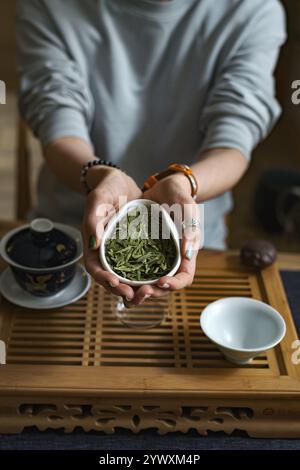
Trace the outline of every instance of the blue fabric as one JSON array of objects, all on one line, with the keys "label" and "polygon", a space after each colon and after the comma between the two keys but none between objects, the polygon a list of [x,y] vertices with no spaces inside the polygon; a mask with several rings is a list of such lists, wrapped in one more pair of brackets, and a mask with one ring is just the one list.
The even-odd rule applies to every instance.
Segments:
[{"label": "blue fabric", "polygon": [[[258,439],[248,438],[245,433],[235,432],[232,436],[228,436],[223,433],[209,433],[209,437],[201,437],[194,431],[184,434],[178,433],[161,436],[157,435],[155,430],[148,430],[135,435],[125,430],[119,430],[113,435],[106,435],[94,432],[86,433],[78,430],[70,434],[65,434],[61,431],[52,431],[40,432],[35,429],[29,429],[18,435],[2,435],[0,439],[0,450],[127,450],[233,450],[300,450],[300,440],[286,439]],[[284,271],[281,275],[299,335],[300,331],[300,272]]]},{"label": "blue fabric", "polygon": [[222,433],[215,434],[211,434],[207,437],[201,437],[194,430],[186,434],[177,433],[172,435],[158,436],[154,430],[148,430],[135,435],[126,430],[121,430],[112,435],[106,435],[94,432],[86,433],[79,431],[69,434],[63,434],[63,432],[53,431],[40,432],[35,430],[28,430],[17,436],[1,436],[0,443],[0,450],[96,450],[100,451],[119,450],[300,450],[300,441],[289,439],[251,439],[238,433],[232,437],[226,436]]}]

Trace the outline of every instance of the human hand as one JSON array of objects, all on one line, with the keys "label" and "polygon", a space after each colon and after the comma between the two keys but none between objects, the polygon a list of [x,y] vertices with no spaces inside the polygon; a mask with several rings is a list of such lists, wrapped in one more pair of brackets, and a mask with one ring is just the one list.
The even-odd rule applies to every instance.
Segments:
[{"label": "human hand", "polygon": [[[174,277],[165,276],[160,279],[156,285],[145,285],[135,290],[134,298],[126,306],[140,305],[146,299],[152,297],[158,298],[167,295],[170,291],[179,290],[192,284],[195,272],[197,254],[201,244],[202,234],[198,227],[187,226],[184,230],[181,242],[181,248],[182,260],[177,273]],[[191,195],[191,189],[189,181],[186,176],[181,173],[176,173],[165,178],[159,181],[143,194],[143,198],[152,200],[160,204],[164,204],[167,208],[174,205],[179,209],[179,215],[175,221],[181,230],[182,221],[189,225],[192,219],[200,220],[200,211],[199,206],[194,200]]]},{"label": "human hand", "polygon": [[87,195],[83,224],[84,260],[87,270],[99,285],[100,284],[110,292],[116,295],[122,296],[126,301],[130,301],[134,296],[134,291],[132,287],[120,282],[117,276],[103,269],[100,263],[98,250],[101,242],[101,238],[105,227],[112,215],[119,209],[120,203],[120,197],[124,199],[123,204],[128,201],[141,198],[142,194],[141,189],[136,184],[133,179],[121,171],[115,168],[95,166],[88,171],[87,178],[88,186],[93,190]]}]

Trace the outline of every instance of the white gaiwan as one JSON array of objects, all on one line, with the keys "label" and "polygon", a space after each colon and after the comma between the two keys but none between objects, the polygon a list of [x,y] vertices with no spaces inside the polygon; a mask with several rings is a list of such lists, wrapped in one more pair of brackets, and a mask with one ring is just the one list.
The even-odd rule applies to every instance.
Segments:
[{"label": "white gaiwan", "polygon": [[200,324],[203,331],[210,340],[215,343],[228,360],[236,364],[247,364],[258,354],[276,346],[285,336],[286,328],[285,322],[281,315],[273,308],[266,303],[253,299],[241,297],[228,297],[213,302],[206,307],[201,314],[200,319]]},{"label": "white gaiwan", "polygon": [[165,275],[172,276],[177,272],[181,262],[180,245],[180,239],[176,225],[166,210],[159,204],[153,201],[145,199],[137,199],[125,204],[109,221],[104,231],[101,242],[99,252],[100,261],[104,269],[112,273],[123,283],[133,286],[140,286],[158,283],[159,278],[151,280],[131,280],[121,276],[115,272],[107,261],[105,252],[107,240],[110,238],[118,222],[129,212],[142,205],[148,206],[151,205],[154,212],[161,213],[163,220],[171,235],[175,246],[176,252],[174,263],[171,270]]}]

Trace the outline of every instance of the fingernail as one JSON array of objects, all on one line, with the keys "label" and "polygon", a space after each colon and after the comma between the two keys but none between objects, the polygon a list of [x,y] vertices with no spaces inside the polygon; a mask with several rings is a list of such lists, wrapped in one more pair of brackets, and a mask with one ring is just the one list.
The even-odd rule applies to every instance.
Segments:
[{"label": "fingernail", "polygon": [[164,289],[167,289],[171,286],[170,285],[166,283],[160,286],[160,287]]},{"label": "fingernail", "polygon": [[192,248],[189,247],[186,249],[185,256],[190,262],[193,256],[193,252]]},{"label": "fingernail", "polygon": [[139,304],[140,304],[152,296],[149,294],[148,294],[146,295],[140,300]]},{"label": "fingernail", "polygon": [[109,283],[110,287],[114,288],[118,285],[115,283],[111,282]]},{"label": "fingernail", "polygon": [[94,249],[96,247],[97,241],[96,236],[92,235],[90,235],[89,240],[89,249]]},{"label": "fingernail", "polygon": [[126,299],[129,303],[132,299],[132,297],[127,297],[126,295]]}]

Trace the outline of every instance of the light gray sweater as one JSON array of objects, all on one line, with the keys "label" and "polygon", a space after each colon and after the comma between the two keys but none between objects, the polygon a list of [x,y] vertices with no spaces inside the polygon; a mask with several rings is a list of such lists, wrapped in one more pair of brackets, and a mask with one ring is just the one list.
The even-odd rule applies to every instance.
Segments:
[{"label": "light gray sweater", "polygon": [[[20,74],[20,104],[21,112],[43,145],[63,136],[76,136],[91,143],[97,155],[118,164],[141,184],[151,174],[164,168],[171,162],[193,163],[202,151],[216,147],[230,147],[240,149],[248,160],[253,149],[268,133],[281,113],[274,95],[273,73],[280,47],[285,39],[285,23],[283,10],[278,0],[172,0],[165,2],[144,0],[20,0],[17,7],[17,31]],[[83,210],[83,198],[62,186],[48,168],[44,167],[39,180],[39,200],[35,213],[71,223],[79,223]],[[224,215],[231,207],[230,193],[205,203],[205,246],[224,247],[225,228],[222,221]]]}]

